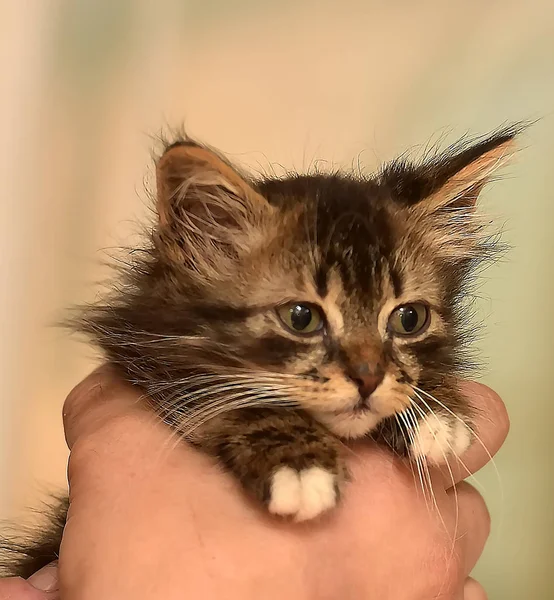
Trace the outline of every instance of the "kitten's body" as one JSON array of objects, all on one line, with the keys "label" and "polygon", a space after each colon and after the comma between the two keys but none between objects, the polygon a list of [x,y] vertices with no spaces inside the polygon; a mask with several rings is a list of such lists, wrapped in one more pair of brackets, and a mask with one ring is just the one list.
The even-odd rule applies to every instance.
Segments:
[{"label": "kitten's body", "polygon": [[[491,256],[491,240],[473,208],[477,194],[510,150],[516,130],[512,127],[472,144],[461,144],[419,166],[397,161],[372,178],[341,174],[296,176],[250,182],[214,152],[187,139],[168,146],[158,163],[158,222],[145,253],[135,254],[124,281],[106,302],[86,310],[77,328],[87,333],[128,380],[143,388],[161,417],[193,444],[215,456],[270,512],[298,520],[310,519],[335,506],[348,473],[343,459],[344,439],[373,435],[404,456],[439,463],[452,453],[460,455],[470,444],[471,409],[458,391],[457,380],[469,363],[465,352],[468,329],[463,304],[466,285],[477,264]],[[51,560],[61,538],[62,518],[47,552],[32,553],[11,571],[26,575]]]}]

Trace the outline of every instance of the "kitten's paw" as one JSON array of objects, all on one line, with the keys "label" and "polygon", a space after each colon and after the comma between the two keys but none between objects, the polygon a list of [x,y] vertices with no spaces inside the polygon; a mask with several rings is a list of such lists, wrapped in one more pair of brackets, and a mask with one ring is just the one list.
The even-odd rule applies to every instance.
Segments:
[{"label": "kitten's paw", "polygon": [[270,487],[270,496],[268,508],[271,513],[283,516],[291,516],[296,521],[304,521],[312,519],[334,507],[338,500],[338,483],[336,475],[322,467],[314,466],[299,471],[287,466],[278,469],[272,477]]},{"label": "kitten's paw", "polygon": [[410,450],[413,458],[418,459],[424,459],[428,462],[437,465],[444,464],[449,456],[460,456],[470,446],[471,440],[470,430],[466,424],[450,415],[431,414],[419,420],[419,427]]}]

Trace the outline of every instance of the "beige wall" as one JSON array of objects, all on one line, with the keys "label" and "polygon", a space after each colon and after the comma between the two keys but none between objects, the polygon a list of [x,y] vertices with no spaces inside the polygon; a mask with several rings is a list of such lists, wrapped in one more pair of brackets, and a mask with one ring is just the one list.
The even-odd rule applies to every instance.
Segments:
[{"label": "beige wall", "polygon": [[477,572],[494,600],[553,599],[554,515],[550,505],[554,493],[552,421],[554,319],[551,315],[554,207],[550,197],[554,135],[554,5],[547,1],[420,0],[388,2],[344,0],[340,2],[205,2],[201,0],[168,2],[91,0],[11,3],[0,27],[3,92],[0,101],[3,200],[0,215],[1,304],[0,371],[0,516],[12,515],[53,484],[64,484],[66,455],[59,418],[61,404],[68,390],[93,365],[94,355],[49,325],[62,316],[65,305],[94,296],[93,282],[103,275],[100,249],[126,243],[137,219],[146,213],[143,180],[149,164],[150,133],[184,120],[189,130],[255,170],[273,164],[303,169],[317,158],[348,166],[357,156],[368,169],[413,145],[472,132],[484,132],[510,120],[543,117],[525,138],[526,147],[504,180],[489,190],[484,209],[499,215],[513,249],[507,261],[486,272],[479,307],[488,327],[481,345],[491,365],[484,379],[504,396],[513,419],[512,435],[496,461],[504,486],[503,498],[491,467],[478,475],[493,514],[495,531]]}]

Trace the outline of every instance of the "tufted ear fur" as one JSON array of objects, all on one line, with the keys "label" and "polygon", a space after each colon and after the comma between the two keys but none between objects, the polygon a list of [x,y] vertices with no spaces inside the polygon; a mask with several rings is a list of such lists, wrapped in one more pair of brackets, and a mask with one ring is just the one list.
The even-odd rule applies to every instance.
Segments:
[{"label": "tufted ear fur", "polygon": [[442,208],[473,208],[481,190],[492,178],[495,172],[507,162],[515,152],[515,137],[524,127],[515,125],[499,130],[488,137],[475,140],[465,140],[454,145],[437,155],[418,164],[411,163],[404,159],[396,160],[385,167],[381,176],[382,180],[392,192],[394,197],[399,203],[410,206],[418,205],[418,210],[433,211]]},{"label": "tufted ear fur", "polygon": [[475,210],[476,201],[483,187],[491,181],[499,168],[506,164],[515,152],[515,137],[522,130],[523,126],[512,126],[500,130],[485,138],[457,143],[441,153],[418,164],[411,163],[403,159],[395,161],[383,169],[381,178],[402,211],[407,211],[406,218],[413,237],[423,236],[430,241],[437,256],[455,264],[470,264],[493,257],[498,249],[495,239],[489,228],[489,222]]},{"label": "tufted ear fur", "polygon": [[157,245],[165,255],[210,278],[222,269],[224,261],[235,259],[246,247],[251,248],[263,235],[263,225],[271,215],[273,210],[269,204],[248,182],[239,172],[213,150],[189,141],[169,145],[157,163],[157,210],[159,218]]},{"label": "tufted ear fur", "polygon": [[425,210],[430,211],[445,207],[452,209],[466,209],[473,208],[482,189],[492,178],[496,171],[505,165],[515,152],[515,131],[511,130],[487,139],[466,149],[458,154],[445,159],[445,164],[438,166],[435,178],[438,185],[434,191],[421,201],[421,207]]}]

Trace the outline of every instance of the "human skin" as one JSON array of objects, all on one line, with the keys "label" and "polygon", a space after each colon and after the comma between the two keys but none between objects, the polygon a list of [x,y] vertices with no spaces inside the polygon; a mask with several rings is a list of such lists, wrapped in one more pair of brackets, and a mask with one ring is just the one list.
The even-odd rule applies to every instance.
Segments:
[{"label": "human skin", "polygon": [[491,389],[476,383],[463,383],[463,391],[479,410],[475,428],[485,447],[475,442],[462,458],[464,466],[454,460],[449,468],[430,470],[435,500],[421,491],[421,484],[408,465],[372,443],[355,444],[348,453],[352,477],[339,508],[318,521],[301,524],[285,523],[269,516],[246,498],[235,482],[208,457],[183,444],[140,403],[140,393],[120,380],[105,366],[88,377],[69,395],[64,408],[66,439],[71,450],[69,473],[71,503],[58,566],[34,575],[28,582],[16,578],[0,581],[0,600],[52,600],[60,596],[65,600],[181,600],[190,598],[237,600],[365,600],[369,599],[390,600],[482,600],[487,598],[479,583],[467,578],[482,552],[490,529],[489,515],[482,497],[463,478],[481,468],[501,446],[508,432],[508,420],[503,403]]}]

